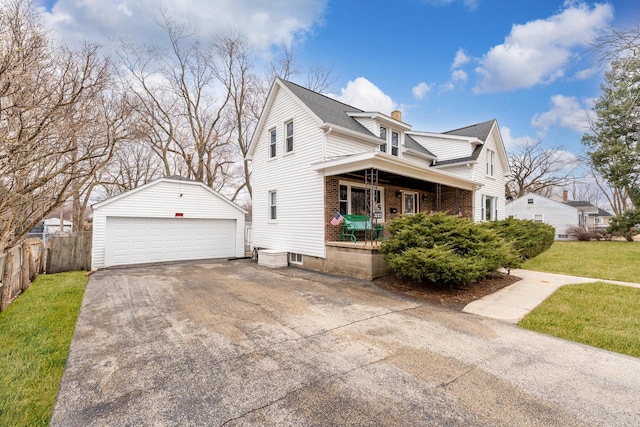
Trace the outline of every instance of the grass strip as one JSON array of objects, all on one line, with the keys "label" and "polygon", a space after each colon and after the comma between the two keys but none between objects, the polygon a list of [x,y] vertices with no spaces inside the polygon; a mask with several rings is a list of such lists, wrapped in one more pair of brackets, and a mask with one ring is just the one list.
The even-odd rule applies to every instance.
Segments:
[{"label": "grass strip", "polygon": [[0,314],[0,419],[0,426],[47,426],[51,416],[69,350],[70,344],[88,279],[85,272],[71,272],[38,276],[29,289]]},{"label": "grass strip", "polygon": [[640,263],[640,243],[635,242],[605,241],[597,241],[587,242],[574,241],[570,242],[555,242],[548,250],[524,263],[521,268],[525,269],[601,279],[640,283],[640,271],[637,267]]},{"label": "grass strip", "polygon": [[640,357],[640,310],[640,289],[600,282],[594,283],[569,285],[561,287],[539,306],[520,321],[519,326],[531,330],[636,357]]}]

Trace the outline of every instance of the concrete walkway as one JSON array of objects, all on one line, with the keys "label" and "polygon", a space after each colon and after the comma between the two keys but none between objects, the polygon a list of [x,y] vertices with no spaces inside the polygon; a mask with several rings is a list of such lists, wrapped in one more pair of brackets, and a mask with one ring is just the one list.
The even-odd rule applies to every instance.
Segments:
[{"label": "concrete walkway", "polygon": [[517,323],[561,286],[571,284],[590,283],[598,281],[640,288],[640,284],[581,277],[518,269],[510,273],[523,279],[492,294],[486,296],[467,305],[462,311],[512,323]]}]

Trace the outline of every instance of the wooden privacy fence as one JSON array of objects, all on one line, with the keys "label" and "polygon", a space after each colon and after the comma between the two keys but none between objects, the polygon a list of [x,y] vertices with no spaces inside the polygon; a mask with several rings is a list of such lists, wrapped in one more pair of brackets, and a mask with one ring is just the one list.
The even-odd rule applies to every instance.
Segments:
[{"label": "wooden privacy fence", "polygon": [[42,241],[38,238],[25,239],[21,244],[4,251],[0,251],[0,311],[5,310],[14,299],[28,288],[37,275],[43,272],[45,253]]},{"label": "wooden privacy fence", "polygon": [[77,271],[81,270],[90,271],[91,265],[92,233],[86,232],[72,236],[60,236],[52,237],[47,240],[48,252],[46,266],[46,272],[50,274],[69,271]]}]

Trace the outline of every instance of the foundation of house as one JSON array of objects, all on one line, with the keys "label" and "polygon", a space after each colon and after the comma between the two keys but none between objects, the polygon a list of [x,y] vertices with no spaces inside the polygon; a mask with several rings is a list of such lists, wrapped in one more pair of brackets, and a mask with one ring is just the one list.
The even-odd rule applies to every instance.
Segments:
[{"label": "foundation of house", "polygon": [[390,273],[390,268],[383,255],[379,252],[377,243],[367,243],[369,244],[344,242],[326,242],[326,259],[308,256],[304,256],[302,267],[318,271],[335,274],[366,280],[372,280]]}]

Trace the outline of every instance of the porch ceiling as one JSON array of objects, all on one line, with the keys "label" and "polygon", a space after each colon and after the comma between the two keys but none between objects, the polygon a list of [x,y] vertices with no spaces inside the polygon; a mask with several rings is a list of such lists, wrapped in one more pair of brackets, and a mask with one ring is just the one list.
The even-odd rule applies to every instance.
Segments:
[{"label": "porch ceiling", "polygon": [[473,181],[440,170],[436,170],[425,166],[421,166],[406,160],[384,153],[373,151],[355,155],[342,157],[322,162],[315,163],[311,165],[313,169],[319,172],[324,172],[325,176],[352,174],[361,175],[365,169],[376,169],[380,172],[379,179],[403,185],[403,179],[406,185],[410,187],[418,181],[444,185],[467,190],[479,189],[481,185]]}]

